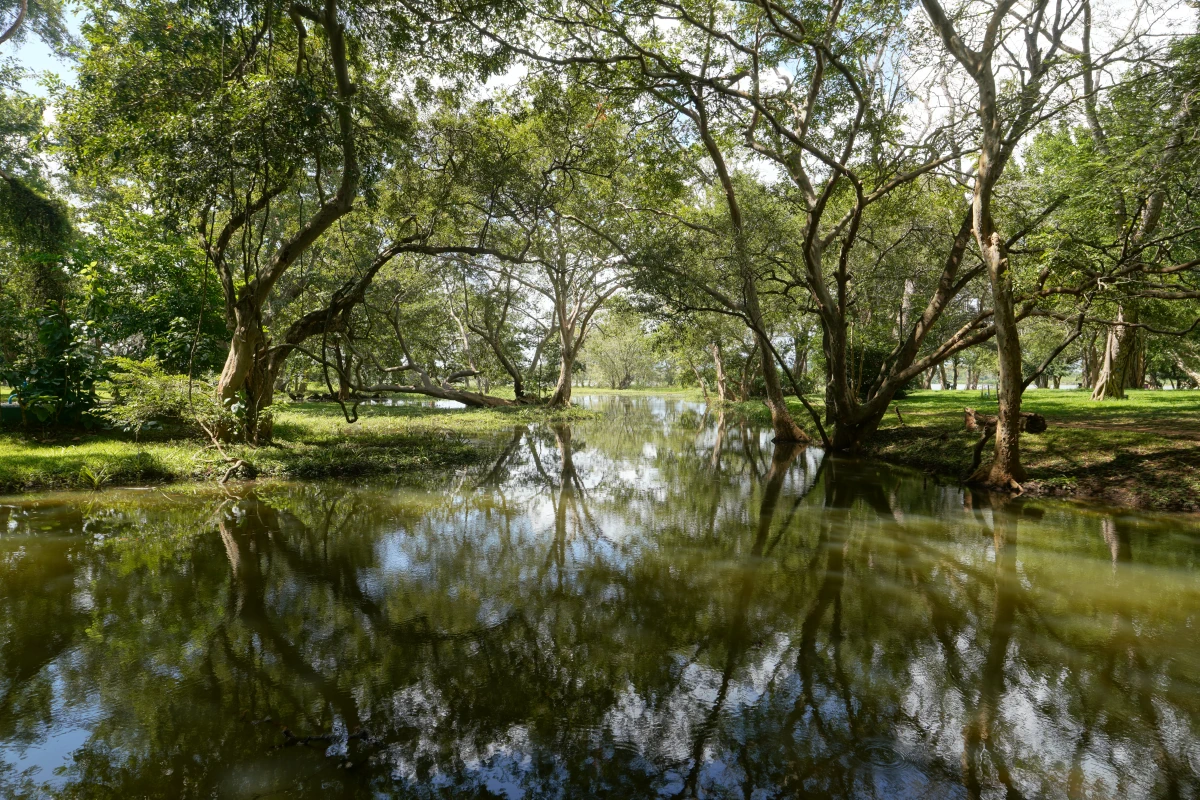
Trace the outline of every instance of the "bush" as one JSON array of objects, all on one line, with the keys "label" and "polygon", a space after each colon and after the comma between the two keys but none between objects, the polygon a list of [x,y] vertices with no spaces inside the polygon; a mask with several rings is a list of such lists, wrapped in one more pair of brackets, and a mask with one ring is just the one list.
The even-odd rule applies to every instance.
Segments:
[{"label": "bush", "polygon": [[8,399],[19,405],[23,422],[28,423],[31,417],[42,424],[87,424],[86,412],[96,403],[95,384],[100,371],[98,354],[92,344],[87,322],[72,319],[59,309],[49,306],[37,318],[37,341],[29,351],[14,361],[0,364],[0,381],[13,387]]},{"label": "bush", "polygon": [[143,430],[152,429],[168,422],[200,429],[205,426],[211,430],[220,421],[221,409],[215,398],[215,387],[207,382],[193,379],[190,383],[187,375],[167,374],[155,356],[142,361],[123,357],[114,357],[108,363],[110,371],[108,382],[113,398],[112,404],[97,413],[111,424],[138,437]]}]

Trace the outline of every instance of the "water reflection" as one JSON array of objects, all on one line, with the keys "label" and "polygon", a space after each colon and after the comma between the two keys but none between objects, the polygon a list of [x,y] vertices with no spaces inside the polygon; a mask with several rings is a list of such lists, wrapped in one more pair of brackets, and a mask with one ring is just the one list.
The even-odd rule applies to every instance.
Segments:
[{"label": "water reflection", "polygon": [[713,797],[1200,797],[1200,648],[1196,647],[1200,537],[1177,519],[1107,515],[970,493],[870,464],[769,443],[770,434],[700,407],[656,398],[642,403],[608,399],[603,420],[570,426],[518,427],[493,443],[493,458],[473,471],[446,476],[443,487],[260,486],[229,493],[128,491],[0,504],[0,795],[16,797]]}]

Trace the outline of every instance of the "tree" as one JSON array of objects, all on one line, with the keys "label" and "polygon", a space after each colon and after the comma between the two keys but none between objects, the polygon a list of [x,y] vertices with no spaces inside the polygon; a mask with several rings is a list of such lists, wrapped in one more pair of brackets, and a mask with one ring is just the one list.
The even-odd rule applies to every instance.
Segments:
[{"label": "tree", "polygon": [[922,0],[922,4],[946,52],[959,64],[975,88],[979,129],[978,158],[971,200],[971,228],[990,283],[998,360],[997,396],[999,405],[993,462],[983,466],[971,479],[997,488],[1019,485],[1025,474],[1020,460],[1021,394],[1029,381],[1024,378],[1018,324],[1020,315],[1009,249],[1019,237],[1002,235],[996,206],[998,184],[1016,149],[1041,118],[1058,114],[1071,102],[1057,100],[1057,90],[1071,80],[1064,39],[1077,25],[1089,0],[1063,4],[1040,0],[1019,9],[1012,0],[1002,0],[990,6],[985,17],[978,16],[975,7],[958,6],[951,17],[937,0]]},{"label": "tree", "polygon": [[605,311],[583,351],[581,358],[586,364],[589,377],[596,379],[612,389],[628,389],[635,385],[651,385],[655,378],[656,363],[651,338],[644,330],[641,317],[633,309],[616,307]]},{"label": "tree", "polygon": [[[394,81],[405,74],[418,79],[417,48],[454,47],[458,58],[446,69],[489,72],[497,63],[486,54],[475,59],[469,46],[447,30],[421,43],[412,36],[417,19],[388,6],[326,0],[321,7],[244,7],[229,15],[218,5],[181,6],[153,3],[138,8],[95,6],[94,22],[84,28],[89,47],[80,69],[79,87],[65,94],[62,121],[71,167],[100,181],[128,175],[154,188],[154,204],[178,224],[193,230],[221,285],[231,342],[218,387],[220,401],[245,413],[245,436],[252,441],[270,439],[269,409],[276,380],[286,360],[300,343],[343,325],[380,267],[401,252],[443,251],[428,240],[439,228],[433,220],[405,211],[372,231],[377,251],[359,274],[342,281],[317,309],[298,316],[280,339],[273,341],[266,320],[269,305],[284,291],[287,277],[323,239],[340,232],[361,195],[369,206],[381,176],[391,169],[409,176],[423,167],[421,141],[413,139],[413,103],[431,93],[423,79],[408,96],[393,93]],[[432,195],[434,206],[452,187],[446,184]]]},{"label": "tree", "polygon": [[62,0],[3,0],[0,4],[0,46],[11,40],[14,44],[22,42],[32,33],[57,52],[64,53],[73,42],[64,18],[64,5]]}]

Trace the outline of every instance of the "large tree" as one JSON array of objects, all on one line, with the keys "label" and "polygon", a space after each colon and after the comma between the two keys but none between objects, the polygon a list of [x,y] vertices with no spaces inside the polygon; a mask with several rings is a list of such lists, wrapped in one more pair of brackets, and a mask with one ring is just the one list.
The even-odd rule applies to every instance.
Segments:
[{"label": "large tree", "polygon": [[265,316],[289,274],[320,241],[341,230],[359,205],[371,205],[380,176],[392,169],[409,175],[428,153],[413,134],[415,105],[430,94],[417,56],[455,52],[446,70],[485,75],[496,64],[447,27],[423,38],[423,15],[437,16],[433,5],[403,8],[355,1],[326,0],[320,7],[305,6],[149,3],[135,7],[96,3],[84,32],[88,45],[80,66],[78,86],[63,96],[62,126],[70,167],[98,180],[137,179],[152,187],[154,206],[168,223],[194,231],[222,289],[231,342],[216,391],[225,406],[244,410],[247,438],[270,438],[270,420],[261,416],[271,403],[276,376],[293,347],[341,322],[382,264],[402,251],[427,249],[434,223],[419,214],[390,215],[390,225],[374,229],[377,254],[306,316],[301,316],[275,341]]}]

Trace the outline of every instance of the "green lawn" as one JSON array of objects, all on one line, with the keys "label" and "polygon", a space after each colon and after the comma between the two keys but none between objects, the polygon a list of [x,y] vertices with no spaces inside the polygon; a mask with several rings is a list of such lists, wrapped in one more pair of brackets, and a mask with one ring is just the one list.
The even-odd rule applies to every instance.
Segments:
[{"label": "green lawn", "polygon": [[[1200,392],[1134,391],[1128,400],[1093,403],[1086,391],[1035,390],[1026,394],[1023,408],[1045,414],[1050,427],[1045,433],[1022,437],[1023,460],[1029,474],[1026,491],[1156,509],[1197,510],[1200,501]],[[340,477],[396,473],[471,463],[490,454],[478,442],[513,425],[576,418],[588,414],[579,410],[553,412],[533,406],[483,410],[450,410],[419,406],[360,406],[361,421],[349,426],[333,404],[284,404],[276,407],[275,445],[256,449],[230,447],[228,453],[248,459],[262,475],[298,478]],[[86,488],[195,479],[208,481],[225,473],[227,463],[202,441],[160,434],[137,443],[114,433],[68,433],[45,438],[17,433],[0,433],[0,493],[53,488]],[[904,422],[891,409],[864,454],[958,480],[966,476],[977,435],[963,429],[964,407],[995,414],[995,402],[970,391],[917,391],[897,402]],[[578,387],[575,394],[662,395],[701,400],[699,390],[607,390]],[[766,423],[767,417],[761,400],[731,405],[730,410]],[[795,400],[790,402],[797,419],[811,428],[807,414]]]},{"label": "green lawn", "polygon": [[[360,420],[348,425],[336,404],[304,404],[278,405],[275,414],[275,445],[254,449],[235,446],[225,448],[231,456],[247,458],[262,475],[301,478],[340,477],[409,472],[430,467],[450,467],[486,457],[488,450],[478,447],[478,440],[515,425],[572,418],[587,414],[578,410],[552,412],[532,406],[484,410],[460,409],[436,409],[425,406],[360,406]],[[207,480],[223,475],[228,465],[211,446],[194,438],[146,437],[139,443],[119,434],[74,432],[42,438],[16,433],[0,433],[0,493],[57,488],[94,488],[104,485],[126,485],[183,480]]]},{"label": "green lawn", "polygon": [[[1200,511],[1200,391],[1130,391],[1128,400],[1091,402],[1089,390],[1028,390],[1021,409],[1045,415],[1049,430],[1039,435],[1026,434],[1021,438],[1022,460],[1028,474],[1024,487],[1026,493],[1060,496],[1093,502],[1162,510]],[[946,391],[918,390],[893,403],[876,434],[865,446],[862,455],[917,468],[953,480],[964,480],[970,470],[973,448],[980,434],[965,431],[963,410],[968,407],[993,416],[997,411],[995,397],[983,398],[978,391]],[[733,405],[736,410],[766,424],[769,418],[761,400]],[[795,418],[817,439],[811,419],[798,400],[788,399]],[[984,450],[984,463],[991,457],[991,444]],[[895,414],[898,405],[903,421]]]},{"label": "green lawn", "polygon": [[[1087,390],[1036,390],[1025,393],[1022,409],[1045,415],[1049,428],[1044,434],[1022,436],[1023,462],[1028,472],[1027,491],[1150,508],[1195,510],[1200,507],[1200,391],[1131,391],[1126,401],[1092,402]],[[995,415],[996,400],[981,399],[977,391],[919,391],[898,402],[904,423],[890,410],[868,452],[879,457],[957,478],[963,478],[970,467],[971,449],[979,435],[964,431],[963,409],[969,407]]]}]

